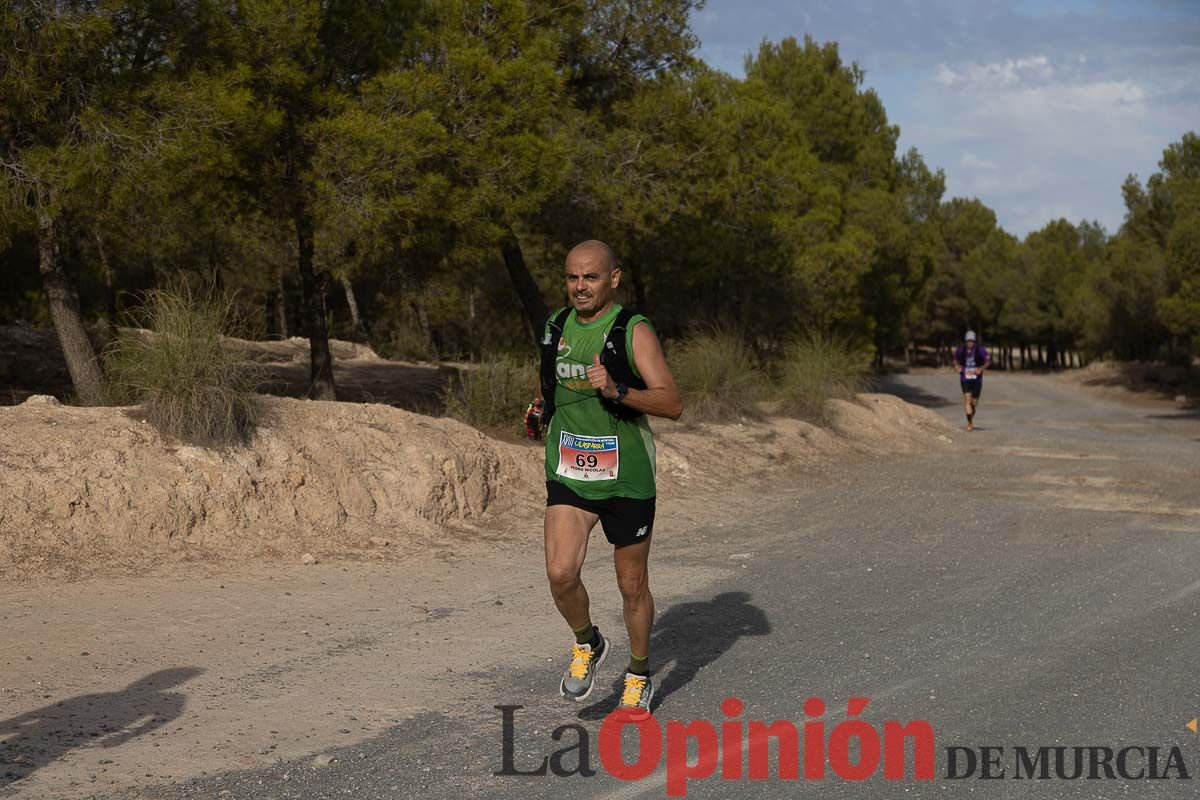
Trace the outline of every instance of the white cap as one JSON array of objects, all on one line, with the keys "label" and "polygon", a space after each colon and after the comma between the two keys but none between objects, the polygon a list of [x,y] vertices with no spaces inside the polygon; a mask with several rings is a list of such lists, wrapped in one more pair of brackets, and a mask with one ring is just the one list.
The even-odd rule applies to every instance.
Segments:
[{"label": "white cap", "polygon": [[976,341],[977,339],[976,335],[974,331],[968,330],[964,338],[964,341]]}]

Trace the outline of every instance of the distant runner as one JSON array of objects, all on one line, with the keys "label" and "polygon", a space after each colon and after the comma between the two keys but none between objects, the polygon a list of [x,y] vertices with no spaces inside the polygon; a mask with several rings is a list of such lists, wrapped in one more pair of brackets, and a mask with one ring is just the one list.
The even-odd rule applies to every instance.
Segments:
[{"label": "distant runner", "polygon": [[655,516],[655,446],[646,415],[677,419],[682,412],[681,398],[649,320],[613,302],[622,275],[613,252],[605,243],[592,240],[577,245],[567,256],[565,269],[566,291],[572,306],[559,310],[547,321],[542,342],[541,390],[526,421],[532,436],[545,431],[545,469],[548,498],[544,526],[546,569],[554,602],[576,637],[570,660],[559,686],[561,696],[577,702],[589,697],[600,665],[612,645],[591,622],[588,594],[580,577],[590,533],[599,520],[613,549],[616,574],[631,649],[620,706],[649,713],[653,690],[649,667],[649,644],[655,606],[648,584],[648,558]]},{"label": "distant runner", "polygon": [[990,362],[990,358],[985,348],[977,343],[975,331],[967,331],[964,343],[957,348],[954,355],[954,360],[959,373],[967,423],[966,428],[969,432],[974,430],[973,420],[975,415],[982,389],[982,375]]}]

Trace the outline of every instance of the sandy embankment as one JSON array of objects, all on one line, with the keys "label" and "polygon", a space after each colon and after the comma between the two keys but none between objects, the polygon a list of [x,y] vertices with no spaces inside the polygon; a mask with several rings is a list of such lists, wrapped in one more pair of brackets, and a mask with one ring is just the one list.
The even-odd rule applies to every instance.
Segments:
[{"label": "sandy embankment", "polygon": [[[127,409],[66,407],[51,399],[35,397],[18,406],[0,408],[0,458],[5,474],[0,490],[0,574],[10,580],[48,575],[74,576],[141,571],[152,565],[184,561],[314,556],[389,559],[452,548],[457,540],[505,537],[506,522],[529,517],[543,502],[541,451],[537,446],[496,440],[453,420],[420,415],[384,405],[316,402],[266,397],[267,419],[249,447],[220,452],[168,442]],[[862,395],[858,404],[838,402],[835,433],[791,419],[773,418],[766,422],[695,427],[658,421],[660,489],[678,498],[731,491],[730,476],[783,476],[804,466],[856,453],[902,451],[948,441],[949,427],[934,413],[887,395]]]},{"label": "sandy embankment", "polygon": [[[0,410],[0,568],[7,588],[0,612],[7,648],[0,657],[0,783],[21,797],[80,798],[297,759],[318,770],[330,749],[353,745],[416,715],[446,715],[447,686],[490,709],[493,671],[544,665],[551,684],[563,634],[546,595],[540,539],[541,451],[537,446],[497,441],[457,422],[413,414],[387,406],[268,399],[270,417],[251,447],[220,453],[168,443],[124,410],[71,408],[37,400]],[[860,404],[838,403],[838,434],[792,420],[695,428],[658,422],[661,530],[656,528],[655,592],[664,606],[746,566],[756,506],[766,492],[787,492],[838,464],[876,453],[948,446],[952,431],[936,414],[885,395],[863,395]],[[619,606],[603,547],[597,545],[588,566],[598,620],[619,630]],[[320,559],[309,567],[298,562],[305,551]]]}]

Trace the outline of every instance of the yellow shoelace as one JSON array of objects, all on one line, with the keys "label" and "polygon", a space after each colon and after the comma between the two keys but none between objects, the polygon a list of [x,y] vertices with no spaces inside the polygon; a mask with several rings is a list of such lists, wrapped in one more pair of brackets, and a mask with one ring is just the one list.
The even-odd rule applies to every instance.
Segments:
[{"label": "yellow shoelace", "polygon": [[573,678],[582,679],[586,677],[590,661],[593,657],[593,653],[578,645],[573,645],[572,650],[572,660],[569,666],[569,673]]},{"label": "yellow shoelace", "polygon": [[646,685],[646,679],[631,675],[627,675],[624,680],[624,689],[621,701],[621,705],[625,707],[636,707],[640,702],[643,691]]}]

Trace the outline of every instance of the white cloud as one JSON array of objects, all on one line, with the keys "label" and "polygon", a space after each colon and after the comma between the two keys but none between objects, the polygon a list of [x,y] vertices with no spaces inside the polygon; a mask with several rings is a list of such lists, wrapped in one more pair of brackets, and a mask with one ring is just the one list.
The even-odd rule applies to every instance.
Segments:
[{"label": "white cloud", "polygon": [[996,164],[981,158],[969,151],[965,151],[962,156],[960,163],[962,166],[969,169],[993,171],[997,169]]},{"label": "white cloud", "polygon": [[915,97],[926,123],[915,131],[918,147],[935,152],[957,151],[958,169],[949,169],[948,194],[978,197],[998,211],[1001,223],[1020,235],[1063,216],[1073,221],[1097,216],[1112,231],[1121,220],[1120,180],[1149,154],[1155,159],[1164,144],[1148,132],[1146,124],[1158,95],[1135,79],[1103,79],[1070,70],[1057,60],[1039,56],[981,64],[937,64]]},{"label": "white cloud", "polygon": [[1047,80],[1052,77],[1055,70],[1046,56],[1038,55],[983,64],[968,63],[955,68],[943,63],[938,64],[934,77],[935,81],[945,86],[975,89],[1003,88]]},{"label": "white cloud", "polygon": [[1128,159],[1149,144],[1142,128],[1151,93],[1136,81],[1049,82],[1041,85],[967,86],[947,87],[935,78],[924,99],[939,117],[955,119],[953,128],[947,127],[948,142],[957,139],[963,154],[959,164],[970,169],[1005,162],[1007,171],[1013,168],[1007,159],[1014,155],[1069,162],[1084,157],[1100,159]]}]

